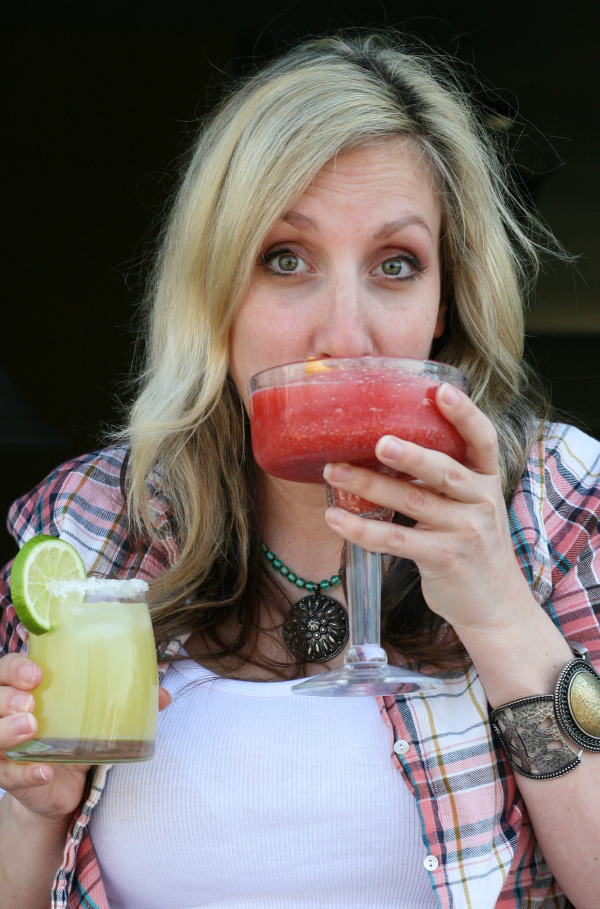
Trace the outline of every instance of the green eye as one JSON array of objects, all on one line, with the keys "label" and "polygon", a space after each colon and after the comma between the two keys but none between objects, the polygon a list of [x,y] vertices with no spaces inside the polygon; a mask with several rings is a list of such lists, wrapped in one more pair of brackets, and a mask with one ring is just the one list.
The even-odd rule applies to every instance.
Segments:
[{"label": "green eye", "polygon": [[278,266],[282,271],[287,272],[292,272],[296,270],[298,266],[298,257],[291,254],[285,254],[278,257],[277,262]]},{"label": "green eye", "polygon": [[392,276],[398,276],[401,272],[404,264],[405,264],[403,260],[397,259],[390,259],[382,263],[382,267],[384,274]]}]

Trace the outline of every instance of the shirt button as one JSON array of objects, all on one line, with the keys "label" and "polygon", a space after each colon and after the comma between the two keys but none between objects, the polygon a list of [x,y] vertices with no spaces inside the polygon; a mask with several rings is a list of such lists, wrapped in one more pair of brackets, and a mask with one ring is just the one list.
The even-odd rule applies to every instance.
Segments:
[{"label": "shirt button", "polygon": [[397,755],[405,755],[409,750],[410,746],[408,742],[404,740],[398,740],[394,745],[394,750]]},{"label": "shirt button", "polygon": [[427,871],[434,871],[438,868],[439,863],[438,859],[433,855],[428,855],[424,861],[424,865]]}]

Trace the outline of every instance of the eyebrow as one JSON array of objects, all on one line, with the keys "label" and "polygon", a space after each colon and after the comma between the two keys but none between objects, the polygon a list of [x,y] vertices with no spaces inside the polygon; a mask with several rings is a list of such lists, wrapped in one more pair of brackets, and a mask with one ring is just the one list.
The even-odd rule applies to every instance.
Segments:
[{"label": "eyebrow", "polygon": [[[384,239],[410,226],[416,225],[423,226],[433,240],[432,231],[426,220],[419,215],[415,214],[411,214],[399,219],[382,224],[373,235],[373,239],[378,240]],[[306,229],[316,234],[320,233],[319,228],[315,221],[309,217],[294,211],[288,211],[282,216],[281,220],[294,226]]]},{"label": "eyebrow", "polygon": [[374,235],[374,240],[380,240],[388,237],[393,234],[402,230],[407,227],[415,225],[419,225],[425,228],[433,240],[432,231],[426,220],[419,215],[408,215],[403,218],[385,223],[378,229]]},{"label": "eyebrow", "polygon": [[282,216],[280,220],[288,223],[293,226],[302,227],[309,230],[314,233],[320,233],[318,226],[315,221],[309,217],[293,211],[288,211]]}]

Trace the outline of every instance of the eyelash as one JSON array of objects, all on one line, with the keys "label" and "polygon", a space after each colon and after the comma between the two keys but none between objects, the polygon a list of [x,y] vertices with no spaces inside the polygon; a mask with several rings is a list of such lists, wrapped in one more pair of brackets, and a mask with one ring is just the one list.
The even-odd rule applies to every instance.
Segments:
[{"label": "eyelash", "polygon": [[[405,255],[393,256],[383,261],[399,260],[406,261],[413,269],[413,273],[407,276],[385,276],[387,280],[398,281],[404,282],[416,279],[426,268],[419,259],[411,255],[403,254]],[[269,262],[281,255],[289,255],[298,256],[290,247],[278,247],[261,256],[260,266],[265,268],[268,274],[278,277],[287,277],[290,273],[279,272],[269,266]]]}]

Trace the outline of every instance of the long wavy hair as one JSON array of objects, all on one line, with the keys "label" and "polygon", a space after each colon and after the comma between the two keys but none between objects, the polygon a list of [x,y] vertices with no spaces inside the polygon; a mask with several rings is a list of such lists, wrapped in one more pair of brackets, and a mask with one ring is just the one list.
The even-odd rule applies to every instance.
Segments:
[{"label": "long wavy hair", "polygon": [[[256,649],[260,594],[285,607],[285,596],[262,565],[259,549],[259,493],[262,476],[253,459],[245,411],[228,371],[228,340],[232,320],[245,296],[262,239],[329,160],[342,151],[396,136],[413,145],[426,160],[436,177],[442,208],[441,256],[444,294],[449,307],[446,329],[431,355],[468,373],[471,397],[498,429],[503,488],[510,501],[548,408],[523,360],[524,302],[537,274],[540,249],[558,247],[551,234],[530,215],[510,181],[509,172],[452,64],[439,56],[408,48],[399,35],[336,35],[300,44],[233,88],[202,126],[165,227],[147,298],[145,361],[126,430],[119,436],[130,445],[127,498],[132,535],[148,540],[156,534],[148,502],[148,481],[157,470],[181,551],[177,563],[152,584],[152,612],[157,641],[197,630],[217,655],[267,665]],[[415,565],[397,559],[385,577],[383,593],[383,639],[390,652],[416,665],[450,666],[460,658],[460,646],[449,628],[425,606]],[[303,668],[271,665],[282,676]],[[237,633],[224,639],[222,629],[233,624]]]}]

